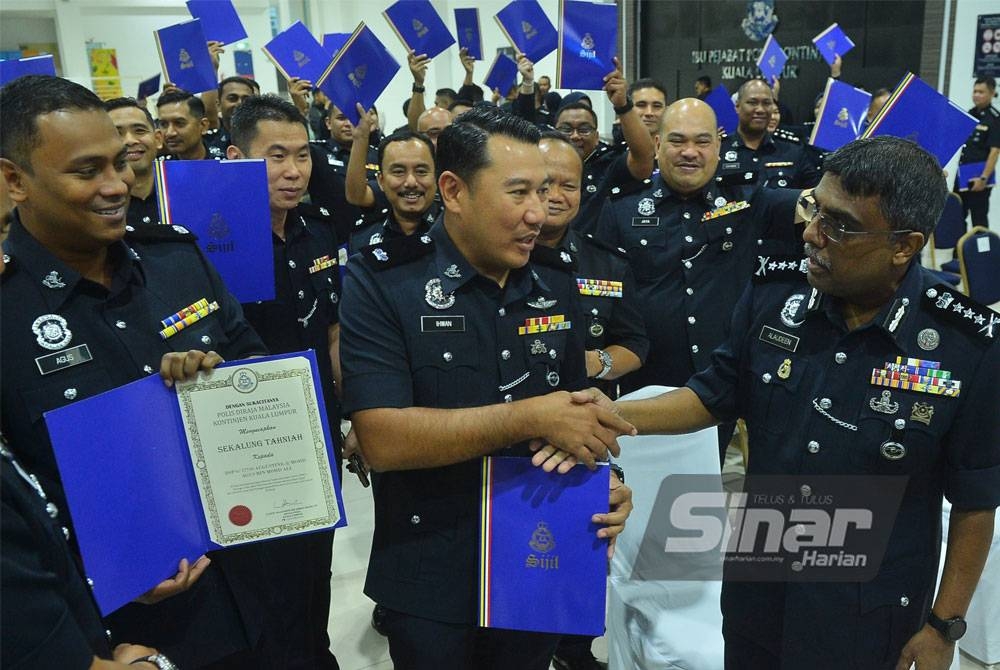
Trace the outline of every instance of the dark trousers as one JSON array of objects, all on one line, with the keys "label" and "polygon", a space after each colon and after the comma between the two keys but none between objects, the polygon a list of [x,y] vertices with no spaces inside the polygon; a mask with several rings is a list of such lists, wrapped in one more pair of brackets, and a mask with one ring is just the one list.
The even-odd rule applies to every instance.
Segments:
[{"label": "dark trousers", "polygon": [[978,192],[966,191],[958,192],[963,204],[963,218],[967,220],[971,213],[971,221],[973,226],[979,226],[988,227],[988,219],[989,201],[992,190],[991,187]]},{"label": "dark trousers", "polygon": [[750,638],[725,627],[723,629],[725,643],[724,660],[725,670],[778,670],[782,667],[779,656]]},{"label": "dark trousers", "polygon": [[478,628],[474,626],[433,621],[387,609],[385,613],[385,628],[389,642],[390,653],[395,670],[547,670],[560,635],[508,630]]}]

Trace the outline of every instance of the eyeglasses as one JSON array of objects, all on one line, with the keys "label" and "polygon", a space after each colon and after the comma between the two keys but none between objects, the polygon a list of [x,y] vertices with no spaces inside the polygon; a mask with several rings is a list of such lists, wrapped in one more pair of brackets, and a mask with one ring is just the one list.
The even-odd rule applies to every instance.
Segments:
[{"label": "eyeglasses", "polygon": [[869,235],[886,235],[890,236],[902,235],[915,232],[911,229],[907,229],[887,231],[854,231],[845,229],[842,224],[838,224],[830,220],[825,214],[821,213],[820,208],[812,196],[802,196],[797,203],[810,223],[819,217],[818,228],[825,238],[837,244],[842,244],[857,237]]},{"label": "eyeglasses", "polygon": [[587,125],[583,125],[576,127],[565,125],[556,126],[557,131],[570,137],[574,132],[581,137],[585,138],[594,133],[596,129],[594,127]]}]

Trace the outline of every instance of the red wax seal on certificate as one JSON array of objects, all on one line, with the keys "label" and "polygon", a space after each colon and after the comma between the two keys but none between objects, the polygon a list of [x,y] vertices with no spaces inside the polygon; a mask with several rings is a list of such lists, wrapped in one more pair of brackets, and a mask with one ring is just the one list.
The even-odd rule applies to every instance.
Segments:
[{"label": "red wax seal on certificate", "polygon": [[237,526],[244,526],[250,523],[252,519],[252,513],[250,509],[243,505],[236,505],[230,509],[228,515],[230,522]]}]

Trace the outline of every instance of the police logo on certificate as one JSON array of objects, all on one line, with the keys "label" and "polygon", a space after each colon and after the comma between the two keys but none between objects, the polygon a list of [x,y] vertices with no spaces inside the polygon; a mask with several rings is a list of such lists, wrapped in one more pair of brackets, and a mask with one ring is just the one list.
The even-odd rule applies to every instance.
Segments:
[{"label": "police logo on certificate", "polygon": [[32,331],[36,336],[37,343],[42,347],[49,350],[58,350],[67,346],[72,338],[72,333],[69,329],[67,322],[62,316],[54,314],[47,314],[36,318],[32,325]]}]

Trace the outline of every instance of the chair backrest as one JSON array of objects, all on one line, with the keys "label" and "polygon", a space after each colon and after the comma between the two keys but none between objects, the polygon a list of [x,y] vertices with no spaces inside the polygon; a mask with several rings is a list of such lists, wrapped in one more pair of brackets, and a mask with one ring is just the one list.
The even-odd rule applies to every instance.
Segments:
[{"label": "chair backrest", "polygon": [[957,249],[963,286],[968,295],[978,301],[988,305],[1000,301],[1000,235],[984,227],[976,226],[960,238],[957,244]]},{"label": "chair backrest", "polygon": [[930,242],[931,260],[931,265],[935,270],[939,267],[934,253],[936,249],[951,249],[956,247],[958,240],[965,232],[966,226],[961,199],[956,193],[949,192],[941,215],[935,228]]}]

